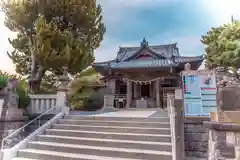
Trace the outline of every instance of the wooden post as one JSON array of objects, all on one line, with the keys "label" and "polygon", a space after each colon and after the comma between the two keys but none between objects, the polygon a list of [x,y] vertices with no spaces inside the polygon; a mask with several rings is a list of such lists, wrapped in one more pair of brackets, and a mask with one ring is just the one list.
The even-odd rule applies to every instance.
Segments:
[{"label": "wooden post", "polygon": [[134,87],[134,98],[137,98],[138,97],[137,93],[138,94],[137,90],[138,84],[137,83],[133,83]]},{"label": "wooden post", "polygon": [[157,79],[155,84],[156,90],[156,104],[158,108],[161,107],[160,104],[160,81],[158,80]]},{"label": "wooden post", "polygon": [[126,108],[130,108],[132,96],[132,82],[131,81],[127,81],[127,101]]},{"label": "wooden post", "polygon": [[149,85],[149,94],[151,98],[153,95],[153,87],[152,83],[147,84]]}]

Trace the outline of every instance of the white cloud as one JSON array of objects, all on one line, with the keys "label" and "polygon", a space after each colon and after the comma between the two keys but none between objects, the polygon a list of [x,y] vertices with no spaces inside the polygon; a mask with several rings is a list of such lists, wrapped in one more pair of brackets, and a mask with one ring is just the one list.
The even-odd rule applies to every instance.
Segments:
[{"label": "white cloud", "polygon": [[181,1],[179,0],[128,0],[130,1],[124,0],[114,0],[116,1],[108,0],[97,0],[97,2],[103,6],[105,7],[103,8],[114,9],[116,12],[116,9],[128,9],[137,8],[142,7],[161,6],[167,5],[173,3]]},{"label": "white cloud", "polygon": [[12,49],[12,48],[8,41],[8,38],[10,38],[14,37],[15,34],[9,30],[4,26],[4,14],[0,12],[0,41],[1,45],[0,50],[0,68],[1,70],[13,73],[15,69],[15,67],[12,62],[10,58],[7,55],[7,51],[11,51]]},{"label": "white cloud", "polygon": [[102,43],[100,48],[98,48],[95,52],[96,60],[97,62],[101,62],[115,59],[120,46],[123,47],[129,47],[136,46],[140,46],[140,41],[142,40],[136,41],[127,42],[121,41],[116,40],[118,39],[106,38]]},{"label": "white cloud", "polygon": [[164,40],[165,43],[173,43],[177,42],[179,48],[180,54],[180,55],[185,56],[195,56],[204,54],[204,47],[200,40],[201,38],[201,36],[197,35],[183,35],[181,36],[167,36]]},{"label": "white cloud", "polygon": [[[118,46],[139,46],[142,39],[135,41],[126,42],[118,40],[117,37],[112,37],[108,33],[109,30],[113,31],[117,27],[121,27],[122,22],[129,23],[129,25],[136,20],[136,13],[143,8],[155,6],[159,6],[159,9],[164,6],[174,4],[172,3],[180,2],[180,0],[132,0],[128,1],[124,0],[117,0],[113,1],[107,0],[97,0],[102,5],[104,17],[105,22],[107,26],[107,32],[103,41],[100,48],[96,50],[96,61],[101,62],[99,61],[104,61],[111,60],[115,58],[118,51]],[[176,36],[175,32],[182,32],[176,29],[176,30],[171,32],[162,34],[156,33],[156,37],[148,37],[149,43],[151,45],[164,43],[165,44],[170,43],[177,42],[180,49],[181,55],[198,55],[203,54],[203,46],[200,41],[200,35],[186,35]]]},{"label": "white cloud", "polygon": [[[107,23],[109,23],[112,28],[117,27],[121,27],[121,21],[130,22],[136,18],[133,11],[141,10],[141,7],[147,7],[156,6],[163,7],[172,3],[180,2],[180,0],[132,0],[128,1],[124,0],[117,0],[113,1],[107,0],[97,0],[103,6],[104,16]],[[158,35],[159,33],[154,37],[149,37],[149,44],[165,44],[170,43],[177,42],[180,49],[180,54],[187,56],[192,56],[204,54],[204,45],[200,41],[202,33],[192,35],[181,33],[183,34],[174,34],[182,31],[176,30],[174,31]],[[205,10],[208,15],[209,19],[212,23],[211,24],[219,25],[225,23],[229,21],[232,15],[236,18],[240,18],[240,9],[239,11],[240,1],[238,0],[199,0],[200,4],[199,9]],[[110,41],[111,35],[107,35],[106,39],[104,41],[102,46],[96,52],[96,60],[99,61],[109,60],[114,59],[116,55],[118,50],[118,46],[139,46],[141,39],[137,42],[130,42],[125,45],[123,45],[125,42],[117,41],[113,37]]]},{"label": "white cloud", "polygon": [[[162,44],[179,43],[177,44],[178,46],[180,51],[180,55],[185,56],[195,56],[204,54],[204,47],[202,43],[200,41],[201,37],[197,35],[196,36],[192,35],[190,35],[174,36],[174,35],[173,31],[172,33],[165,33],[152,37],[148,37],[150,38],[146,40],[149,42],[149,45],[157,45]],[[98,62],[112,60],[117,57],[116,56],[119,48],[119,46],[124,47],[129,47],[140,46],[140,41],[141,43],[142,39],[137,40],[139,41],[124,42],[118,41],[114,39],[105,39],[102,44],[100,48],[96,50],[95,54],[97,63]]]},{"label": "white cloud", "polygon": [[182,0],[97,0],[98,3],[101,4],[103,11],[103,15],[104,20],[107,25],[107,27],[111,29],[116,27],[120,27],[122,22],[128,22],[131,26],[131,22],[136,18],[137,11],[138,12],[145,8],[150,7],[156,7],[156,6],[160,8],[165,6],[168,5],[181,1]]},{"label": "white cloud", "polygon": [[206,10],[209,15],[209,18],[216,23],[218,24],[216,25],[220,25],[223,23],[229,22],[231,20],[231,16],[233,16],[235,18],[240,19],[240,11],[239,7],[240,5],[240,1],[238,0],[201,0],[201,4],[202,4],[204,10]]}]

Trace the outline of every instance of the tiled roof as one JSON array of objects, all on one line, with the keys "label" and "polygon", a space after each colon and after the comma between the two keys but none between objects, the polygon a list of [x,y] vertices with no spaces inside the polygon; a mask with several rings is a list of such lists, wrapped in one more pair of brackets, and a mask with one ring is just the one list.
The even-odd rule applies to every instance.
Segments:
[{"label": "tiled roof", "polygon": [[204,60],[204,56],[202,55],[200,56],[189,57],[181,56],[175,57],[174,60],[176,63],[185,63],[199,61],[203,61]]},{"label": "tiled roof", "polygon": [[131,57],[139,51],[142,47],[146,47],[151,50],[155,53],[160,56],[163,56],[167,58],[174,56],[179,56],[178,49],[176,45],[178,44],[176,43],[172,44],[162,45],[148,46],[148,45],[137,47],[120,47],[116,59],[119,61],[124,61]]},{"label": "tiled roof", "polygon": [[[177,47],[177,43],[162,45],[149,46],[147,41],[144,38],[143,40],[140,47],[120,47],[119,51],[115,60],[99,63],[95,63],[91,66],[100,68],[104,67],[109,67],[114,69],[129,68],[146,68],[165,67],[177,66],[180,64],[196,62],[201,62],[205,59],[204,58],[203,56],[193,57],[184,57],[179,55],[179,51]],[[141,55],[141,53],[146,54],[146,53],[151,55],[152,59],[144,59],[140,60],[135,58],[139,55]]]},{"label": "tiled roof", "polygon": [[113,69],[118,69],[135,68],[149,68],[162,67],[166,67],[177,66],[182,63],[201,62],[205,59],[204,58],[203,56],[191,57],[187,57],[177,56],[179,57],[175,57],[172,59],[162,59],[144,60],[136,60],[119,62],[113,61],[109,62],[97,63],[93,65],[98,66],[106,67],[108,66]]},{"label": "tiled roof", "polygon": [[111,64],[111,68],[120,68],[118,69],[123,68],[147,68],[162,67],[166,67],[173,66],[176,64],[172,61],[167,59],[156,59],[152,60],[141,60],[129,61],[125,61],[117,63],[115,63]]}]

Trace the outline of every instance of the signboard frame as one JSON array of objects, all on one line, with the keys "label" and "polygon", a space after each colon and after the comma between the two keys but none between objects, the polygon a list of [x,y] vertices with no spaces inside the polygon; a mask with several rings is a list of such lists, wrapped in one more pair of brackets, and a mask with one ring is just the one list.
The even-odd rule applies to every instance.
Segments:
[{"label": "signboard frame", "polygon": [[[182,84],[181,82],[182,90],[182,95],[183,103],[184,115],[186,118],[189,117],[207,117],[211,117],[211,112],[216,112],[217,110],[217,102],[216,95],[217,93],[216,78],[215,70],[184,70],[186,71],[182,71],[180,75],[181,76]],[[214,76],[215,82],[214,80],[213,85],[215,85],[212,89],[214,88],[215,96],[214,96],[216,104],[215,102],[214,107],[207,108],[209,109],[209,112],[205,112],[203,111],[204,109],[206,110],[203,105],[203,100],[202,89],[199,81],[199,90],[201,98],[200,97],[199,103],[201,100],[201,104],[195,104],[202,107],[200,108],[195,108],[191,106],[194,105],[192,102],[186,102],[185,96],[184,85],[183,76],[206,76],[206,75],[210,77],[210,76]],[[193,109],[200,110],[203,112],[194,111],[191,113],[187,112],[186,103],[190,104],[190,108]]]}]

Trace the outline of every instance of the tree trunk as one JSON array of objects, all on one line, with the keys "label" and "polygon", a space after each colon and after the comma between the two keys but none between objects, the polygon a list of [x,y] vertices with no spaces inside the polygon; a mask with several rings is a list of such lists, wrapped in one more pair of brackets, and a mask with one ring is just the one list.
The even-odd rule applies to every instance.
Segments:
[{"label": "tree trunk", "polygon": [[31,47],[30,49],[31,57],[31,69],[30,74],[31,72],[30,79],[34,79],[35,77],[36,72],[37,74],[37,66],[36,55],[35,50],[33,46],[34,46],[33,38],[31,34],[30,34],[29,38],[29,42]]},{"label": "tree trunk", "polygon": [[39,93],[40,89],[40,84],[41,86],[42,79],[45,74],[46,70],[42,67],[40,66],[37,72],[35,73],[37,74],[33,74],[29,81],[29,86],[31,94],[32,93]]},{"label": "tree trunk", "polygon": [[31,33],[27,33],[29,34],[29,46],[31,46],[30,50],[31,56],[31,68],[30,72],[29,87],[29,91],[32,93],[36,93],[38,91],[38,87],[35,86],[37,86],[36,81],[37,68],[36,55],[35,51],[33,46],[34,46],[33,38]]},{"label": "tree trunk", "polygon": [[31,94],[32,93],[39,93],[40,91],[40,87],[41,81],[36,81],[38,80],[31,79],[29,82],[29,86]]}]

